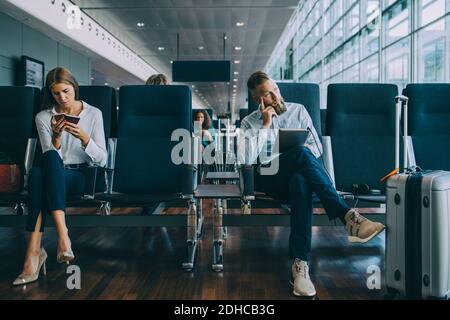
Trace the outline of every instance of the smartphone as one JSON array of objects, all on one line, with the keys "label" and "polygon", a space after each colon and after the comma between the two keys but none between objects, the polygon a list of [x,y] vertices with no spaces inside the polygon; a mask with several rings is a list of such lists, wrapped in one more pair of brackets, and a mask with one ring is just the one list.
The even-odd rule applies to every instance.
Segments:
[{"label": "smartphone", "polygon": [[71,123],[76,124],[79,122],[80,118],[81,117],[70,115],[65,114],[64,117],[66,121]]},{"label": "smartphone", "polygon": [[63,117],[64,119],[64,114],[54,114],[53,117],[54,118],[56,122],[59,122]]}]

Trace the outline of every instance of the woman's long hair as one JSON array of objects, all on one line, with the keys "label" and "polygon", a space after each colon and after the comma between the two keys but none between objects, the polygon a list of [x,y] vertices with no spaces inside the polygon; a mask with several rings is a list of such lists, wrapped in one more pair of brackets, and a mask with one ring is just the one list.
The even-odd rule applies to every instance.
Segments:
[{"label": "woman's long hair", "polygon": [[79,85],[77,81],[70,71],[63,67],[57,67],[48,72],[46,79],[44,95],[42,105],[42,109],[46,109],[54,106],[57,104],[52,94],[51,90],[52,86],[58,83],[64,83],[73,87],[75,92],[75,100],[79,100]]},{"label": "woman's long hair", "polygon": [[196,121],[198,113],[202,113],[204,117],[204,120],[202,124],[202,128],[203,130],[207,130],[211,128],[212,126],[212,122],[211,117],[210,117],[208,112],[204,110],[199,110],[195,112],[194,117],[194,121]]}]

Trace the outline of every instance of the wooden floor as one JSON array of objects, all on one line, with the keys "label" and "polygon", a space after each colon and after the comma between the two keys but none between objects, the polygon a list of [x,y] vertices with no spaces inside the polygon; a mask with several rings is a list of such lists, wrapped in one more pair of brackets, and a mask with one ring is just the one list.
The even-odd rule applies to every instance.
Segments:
[{"label": "wooden floor", "polygon": [[[185,229],[168,228],[71,228],[70,233],[76,258],[74,263],[81,268],[81,290],[68,290],[66,286],[66,266],[56,264],[56,239],[54,230],[50,228],[45,232],[44,246],[49,255],[46,278],[42,276],[38,282],[22,287],[13,287],[11,283],[20,271],[26,244],[27,235],[25,231],[15,228],[0,228],[0,299],[231,299],[296,299],[289,283],[291,261],[288,256],[288,245],[289,227],[229,227],[225,246],[224,273],[216,273],[211,270],[212,232],[209,214],[211,203],[205,203],[206,220],[204,234],[200,244],[196,269],[191,273],[183,272],[180,266],[185,253]],[[381,268],[381,279],[384,278],[384,232],[366,245],[348,243],[343,227],[322,227],[313,229],[313,241],[311,275],[317,291],[317,299],[383,299],[384,290],[369,290],[365,284],[369,276],[366,272],[370,264]]]}]

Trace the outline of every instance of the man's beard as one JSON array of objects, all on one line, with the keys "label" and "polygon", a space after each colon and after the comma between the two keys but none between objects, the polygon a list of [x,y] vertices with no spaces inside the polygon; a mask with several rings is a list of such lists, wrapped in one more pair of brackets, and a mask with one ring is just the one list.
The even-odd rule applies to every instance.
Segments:
[{"label": "man's beard", "polygon": [[280,98],[280,102],[274,102],[274,103],[271,107],[274,109],[278,116],[279,115],[280,115],[287,111],[286,105],[284,99],[282,98]]}]

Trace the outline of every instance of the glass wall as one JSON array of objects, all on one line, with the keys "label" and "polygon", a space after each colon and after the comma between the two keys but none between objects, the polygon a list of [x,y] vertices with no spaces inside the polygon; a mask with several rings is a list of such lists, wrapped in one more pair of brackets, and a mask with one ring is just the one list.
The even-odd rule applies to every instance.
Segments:
[{"label": "glass wall", "polygon": [[412,82],[450,82],[450,0],[301,0],[298,5],[275,50],[268,62],[266,68],[274,78],[302,82],[315,82],[321,85],[322,108],[326,105],[326,86],[331,83],[342,82],[376,82],[395,83],[401,88]]}]

